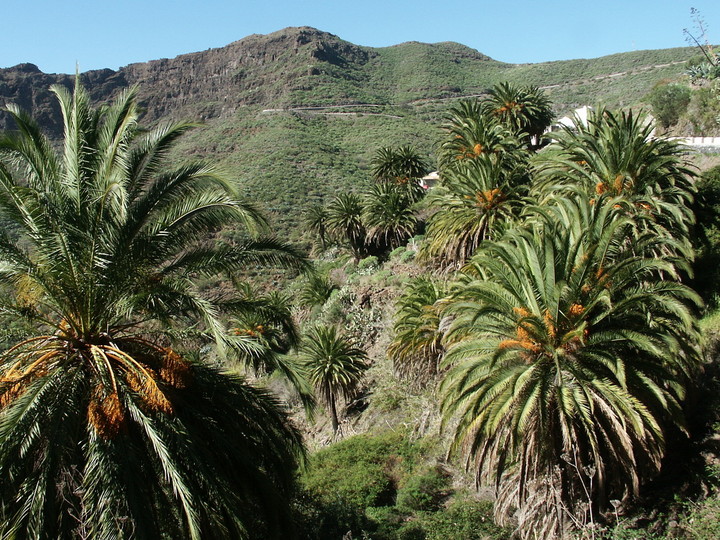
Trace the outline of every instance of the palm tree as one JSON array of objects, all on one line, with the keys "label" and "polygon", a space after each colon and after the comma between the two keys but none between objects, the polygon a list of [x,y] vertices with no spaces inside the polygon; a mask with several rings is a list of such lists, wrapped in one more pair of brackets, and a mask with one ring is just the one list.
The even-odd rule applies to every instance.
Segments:
[{"label": "palm tree", "polygon": [[441,316],[440,318],[441,301],[448,293],[446,285],[428,277],[421,276],[413,280],[397,301],[393,330],[394,336],[388,348],[388,355],[393,361],[395,370],[399,375],[422,385],[437,375],[440,360],[444,351],[442,343]]},{"label": "palm tree", "polygon": [[323,252],[326,249],[327,237],[327,227],[328,213],[326,208],[321,205],[312,205],[307,211],[305,217],[305,223],[310,230],[318,235],[321,243],[321,248]]},{"label": "palm tree", "polygon": [[413,208],[414,199],[410,196],[405,186],[388,183],[380,183],[371,187],[365,196],[362,217],[367,232],[366,243],[374,244],[382,250],[391,250],[401,245],[414,234],[417,224],[417,220]]},{"label": "palm tree", "polygon": [[534,138],[538,139],[550,125],[553,115],[550,102],[546,95],[537,86],[514,86],[508,83],[500,83],[491,89],[487,98],[483,103],[489,115],[496,119],[519,137],[524,138],[529,142]]},{"label": "palm tree", "polygon": [[347,401],[354,396],[364,373],[367,368],[367,356],[365,352],[351,343],[347,338],[338,332],[335,326],[316,326],[309,331],[301,348],[301,354],[304,359],[309,379],[316,389],[320,398],[328,408],[330,413],[333,433],[337,434],[339,426],[337,407],[338,399],[343,398]]},{"label": "palm tree", "polygon": [[510,168],[514,168],[514,158],[524,159],[521,142],[516,135],[490,115],[486,113],[481,105],[473,104],[476,102],[464,102],[449,111],[445,128],[447,134],[440,147],[439,160],[442,173],[446,172],[482,156],[501,161]]},{"label": "palm tree", "polygon": [[123,93],[110,105],[94,110],[78,81],[73,93],[53,86],[64,118],[65,144],[58,153],[33,120],[14,106],[8,108],[19,130],[0,138],[0,212],[13,228],[0,234],[0,279],[16,291],[0,299],[0,309],[33,322],[39,333],[0,354],[0,453],[2,536],[8,538],[214,538],[285,537],[291,529],[287,501],[294,470],[303,453],[301,438],[272,396],[199,361],[170,341],[174,332],[187,332],[216,344],[218,354],[250,358],[264,346],[246,336],[226,330],[220,313],[250,306],[242,296],[204,297],[192,278],[239,270],[247,264],[285,263],[299,268],[304,263],[287,245],[272,239],[254,239],[234,246],[213,241],[213,235],[222,225],[261,230],[266,224],[253,207],[238,200],[229,184],[209,166],[198,162],[169,169],[164,159],[174,142],[192,126],[188,124],[163,125],[149,132],[139,129],[136,89]]},{"label": "palm tree", "polygon": [[615,113],[602,108],[593,112],[586,125],[578,121],[573,129],[568,128],[554,136],[556,141],[547,153],[549,159],[538,159],[540,172],[535,191],[538,198],[555,198],[558,193],[575,190],[580,186],[600,203],[618,197],[626,212],[634,219],[641,230],[651,230],[660,235],[677,238],[684,246],[683,255],[689,256],[689,234],[694,218],[690,207],[695,191],[692,179],[694,175],[684,160],[682,146],[672,141],[652,136],[653,127],[646,117],[628,112]]},{"label": "palm tree", "polygon": [[521,196],[525,189],[526,178],[521,167],[510,171],[503,161],[487,156],[482,156],[467,163],[463,166],[452,169],[444,176],[442,186],[436,188],[428,195],[427,204],[436,211],[428,220],[426,238],[421,250],[422,256],[432,259],[447,267],[457,266],[468,260],[483,241],[496,238],[516,216],[521,206]]},{"label": "palm tree", "polygon": [[409,146],[402,146],[396,149],[388,147],[383,147],[377,150],[376,154],[371,163],[373,177],[379,181],[390,181],[400,184],[405,184],[422,178],[430,172],[429,166],[426,162],[415,149]]},{"label": "palm tree", "polygon": [[365,245],[366,241],[366,231],[362,220],[363,208],[361,197],[354,193],[343,193],[336,196],[329,204],[327,210],[327,226],[331,232],[346,240],[354,256],[356,261],[360,260],[366,253]]},{"label": "palm tree", "polygon": [[518,530],[521,539],[561,537],[593,520],[611,499],[624,499],[637,493],[642,478],[657,471],[664,451],[666,429],[672,424],[683,425],[681,402],[691,374],[698,368],[698,335],[691,312],[700,298],[677,281],[677,270],[671,260],[653,256],[664,239],[649,233],[637,238],[630,251],[625,238],[634,227],[630,218],[615,211],[612,205],[591,205],[589,197],[580,195],[528,220],[528,226],[508,232],[500,241],[484,243],[467,267],[443,315],[453,319],[445,338],[446,353],[442,364],[449,370],[440,387],[445,423],[455,422],[454,451],[464,449],[480,480],[493,481],[497,487],[496,518],[505,524],[517,508]]},{"label": "palm tree", "polygon": [[333,291],[337,290],[338,286],[332,280],[328,274],[316,271],[308,274],[306,282],[300,292],[298,300],[298,304],[304,307],[313,308],[317,306],[322,306],[330,297]]}]

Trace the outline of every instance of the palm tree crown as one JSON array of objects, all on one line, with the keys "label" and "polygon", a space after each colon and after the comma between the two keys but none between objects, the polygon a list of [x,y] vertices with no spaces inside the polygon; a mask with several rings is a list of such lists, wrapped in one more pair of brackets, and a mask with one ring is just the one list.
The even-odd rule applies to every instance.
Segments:
[{"label": "palm tree crown", "polygon": [[0,236],[0,278],[18,292],[2,299],[2,310],[31,320],[45,331],[0,355],[0,473],[2,477],[2,534],[15,538],[91,537],[96,538],[201,538],[248,537],[258,530],[272,536],[288,525],[285,497],[291,482],[291,472],[302,453],[301,439],[269,395],[193,360],[171,347],[166,329],[195,327],[199,338],[215,342],[220,354],[235,353],[242,358],[256,357],[266,344],[226,330],[219,316],[224,311],[249,309],[247,298],[204,298],[193,283],[193,276],[238,270],[248,263],[284,263],[299,267],[304,263],[288,246],[269,238],[230,246],[211,241],[217,228],[228,225],[260,231],[266,224],[253,207],[238,200],[229,184],[204,163],[191,163],[170,170],[163,161],[170,147],[191,125],[165,125],[147,133],[139,128],[135,89],[121,94],[113,104],[94,110],[78,81],[74,93],[54,86],[64,119],[65,135],[63,151],[57,153],[32,120],[17,108],[9,107],[19,132],[0,138],[0,209],[13,228]]}]

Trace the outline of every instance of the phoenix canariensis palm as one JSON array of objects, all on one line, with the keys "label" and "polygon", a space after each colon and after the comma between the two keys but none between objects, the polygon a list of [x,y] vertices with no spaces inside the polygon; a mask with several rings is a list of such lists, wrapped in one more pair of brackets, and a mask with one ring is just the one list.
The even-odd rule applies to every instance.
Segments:
[{"label": "phoenix canariensis palm", "polygon": [[327,223],[328,217],[327,209],[322,205],[317,204],[310,207],[305,214],[305,223],[309,230],[317,234],[321,244],[321,250],[324,252],[327,246],[328,234],[328,227]]},{"label": "phoenix canariensis palm", "polygon": [[440,360],[443,354],[442,336],[440,311],[441,307],[440,302],[448,293],[446,285],[431,278],[422,276],[413,280],[396,302],[396,311],[393,329],[393,339],[388,348],[388,355],[393,361],[394,369],[400,376],[422,385],[433,379],[438,373]]},{"label": "phoenix canariensis palm", "polygon": [[330,231],[338,237],[344,239],[348,244],[356,261],[366,255],[366,229],[363,223],[363,206],[361,197],[354,193],[341,193],[334,198],[329,204],[327,210],[327,226]]},{"label": "phoenix canariensis palm", "polygon": [[484,156],[454,169],[443,176],[442,185],[437,187],[428,195],[427,204],[436,212],[428,219],[426,239],[421,251],[422,256],[436,261],[445,267],[456,267],[468,260],[483,241],[498,237],[508,225],[512,223],[520,208],[526,180],[522,170],[510,170],[500,161]]},{"label": "phoenix canariensis palm", "polygon": [[373,177],[379,181],[391,181],[402,184],[406,183],[412,180],[417,180],[425,176],[430,170],[428,165],[419,153],[413,148],[409,146],[402,146],[398,148],[384,147],[377,150],[371,164]]},{"label": "phoenix canariensis palm", "polygon": [[527,138],[529,143],[532,138],[538,139],[550,125],[553,115],[550,101],[541,89],[535,86],[517,86],[506,83],[500,83],[492,88],[483,104],[489,115],[496,119],[519,137]]},{"label": "phoenix canariensis palm", "polygon": [[368,367],[367,358],[365,351],[356,346],[337,330],[336,326],[328,326],[321,325],[312,328],[307,334],[301,347],[301,354],[308,372],[308,378],[315,387],[319,397],[329,410],[333,431],[336,435],[339,429],[338,404],[340,399],[348,400],[354,397],[364,374]]},{"label": "phoenix canariensis palm", "polygon": [[195,162],[171,169],[164,158],[175,141],[192,126],[188,124],[163,125],[149,132],[139,129],[136,89],[124,92],[112,104],[94,110],[78,79],[73,93],[53,86],[64,120],[64,145],[58,153],[31,118],[13,105],[8,108],[19,129],[0,138],[0,213],[13,227],[0,235],[0,278],[17,292],[0,299],[2,311],[35,322],[41,333],[0,354],[0,419],[1,531],[3,538],[193,538],[287,537],[291,530],[287,501],[295,467],[302,456],[302,440],[272,396],[247,384],[243,379],[218,372],[172,346],[169,330],[193,328],[216,344],[220,355],[234,352],[244,358],[259,351],[257,342],[228,331],[219,319],[222,311],[246,302],[242,299],[203,297],[191,278],[239,270],[247,264],[282,263],[300,266],[301,262],[288,246],[268,238],[232,246],[213,242],[213,234],[223,225],[260,230],[265,223],[252,206],[240,202],[227,182],[207,165]]},{"label": "phoenix canariensis palm", "polygon": [[515,168],[514,157],[522,161],[524,157],[521,141],[507,128],[490,115],[486,113],[483,106],[477,102],[463,102],[450,110],[447,117],[445,127],[446,134],[440,148],[439,156],[440,168],[443,173],[463,165],[467,162],[483,157],[490,157],[494,160],[501,161],[506,167]]},{"label": "phoenix canariensis palm", "polygon": [[[610,499],[625,499],[637,494],[642,479],[658,470],[664,450],[666,429],[673,424],[683,427],[681,402],[690,376],[698,367],[697,332],[692,314],[699,297],[678,281],[674,262],[653,256],[663,239],[649,233],[637,238],[632,250],[627,249],[626,236],[634,226],[611,205],[593,206],[586,196],[560,203],[561,211],[550,210],[523,228],[507,233],[500,241],[484,243],[465,269],[464,276],[442,315],[453,318],[445,338],[446,351],[442,365],[449,370],[440,386],[445,423],[456,423],[453,451],[463,450],[479,481],[494,481],[497,490],[496,517],[502,523],[509,523],[514,513],[520,539],[565,537],[596,518]],[[563,216],[580,225],[570,227]]]},{"label": "phoenix canariensis palm", "polygon": [[401,245],[414,234],[417,226],[417,220],[414,209],[414,198],[410,196],[406,187],[392,183],[380,183],[372,186],[365,195],[362,216],[363,222],[367,232],[366,237],[366,243],[375,245],[382,250],[391,250]]},{"label": "phoenix canariensis palm", "polygon": [[277,373],[282,375],[290,384],[303,404],[308,415],[312,415],[315,404],[314,396],[301,368],[289,353],[300,345],[300,335],[291,308],[293,302],[289,296],[276,291],[261,293],[247,283],[236,283],[238,294],[233,315],[229,320],[231,334],[245,339],[253,344],[243,359],[244,364],[257,374]]},{"label": "phoenix canariensis palm", "polygon": [[575,126],[553,135],[556,140],[549,149],[548,158],[538,158],[539,177],[536,186],[537,198],[554,198],[559,193],[581,186],[589,195],[601,202],[620,197],[629,214],[641,230],[651,230],[660,235],[685,239],[685,255],[690,257],[688,240],[694,219],[691,206],[695,190],[693,182],[694,174],[685,161],[682,145],[666,139],[653,137],[653,125],[644,115],[631,112],[614,112],[599,108],[590,115],[586,124],[578,119]]},{"label": "phoenix canariensis palm", "polygon": [[417,202],[424,196],[425,192],[421,185],[421,179],[430,172],[430,167],[415,149],[409,146],[402,146],[398,148],[383,147],[378,150],[372,162],[372,173],[376,181],[383,183],[390,183],[405,191],[404,196],[408,198],[413,202]]}]

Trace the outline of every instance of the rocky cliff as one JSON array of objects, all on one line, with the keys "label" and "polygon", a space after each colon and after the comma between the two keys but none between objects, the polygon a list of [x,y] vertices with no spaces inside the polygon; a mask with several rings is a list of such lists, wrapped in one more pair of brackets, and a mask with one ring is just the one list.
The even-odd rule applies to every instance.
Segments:
[{"label": "rocky cliff", "polygon": [[[371,50],[348,43],[331,34],[308,28],[290,28],[268,35],[252,35],[225,47],[143,63],[132,64],[115,71],[109,69],[85,72],[80,77],[93,98],[100,102],[108,100],[119,90],[135,84],[139,85],[147,123],[162,118],[191,118],[200,120],[231,115],[240,107],[251,105],[281,106],[291,104],[288,98],[294,92],[313,88],[313,78],[328,72],[327,66],[343,69],[361,66],[374,54]],[[53,83],[72,87],[74,76],[62,74],[44,74],[35,65],[27,63],[0,70],[0,104],[13,102],[27,110],[31,110],[40,123],[57,136],[60,125],[59,112],[49,89]],[[0,120],[0,129],[8,129],[8,118],[4,115]]]}]

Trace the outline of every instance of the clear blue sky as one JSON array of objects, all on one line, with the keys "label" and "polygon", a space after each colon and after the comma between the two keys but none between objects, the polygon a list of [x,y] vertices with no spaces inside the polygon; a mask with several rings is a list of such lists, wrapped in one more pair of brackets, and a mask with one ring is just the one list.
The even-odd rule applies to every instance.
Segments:
[{"label": "clear blue sky", "polygon": [[209,0],[203,1],[181,0],[0,0],[3,24],[0,33],[0,67],[8,67],[24,62],[34,63],[47,73],[73,73],[77,62],[82,70],[111,68],[223,46],[253,33],[265,34],[290,26],[311,26],[334,34],[354,44],[379,47],[410,41],[434,42],[455,41],[469,46],[498,60],[515,63],[536,62],[574,58],[591,58],[624,51],[685,46],[683,28],[693,28],[690,6],[699,9],[707,24],[709,41],[720,44],[720,0],[601,0],[592,2],[557,0],[493,0],[431,0],[400,1],[390,0],[264,0]]}]

